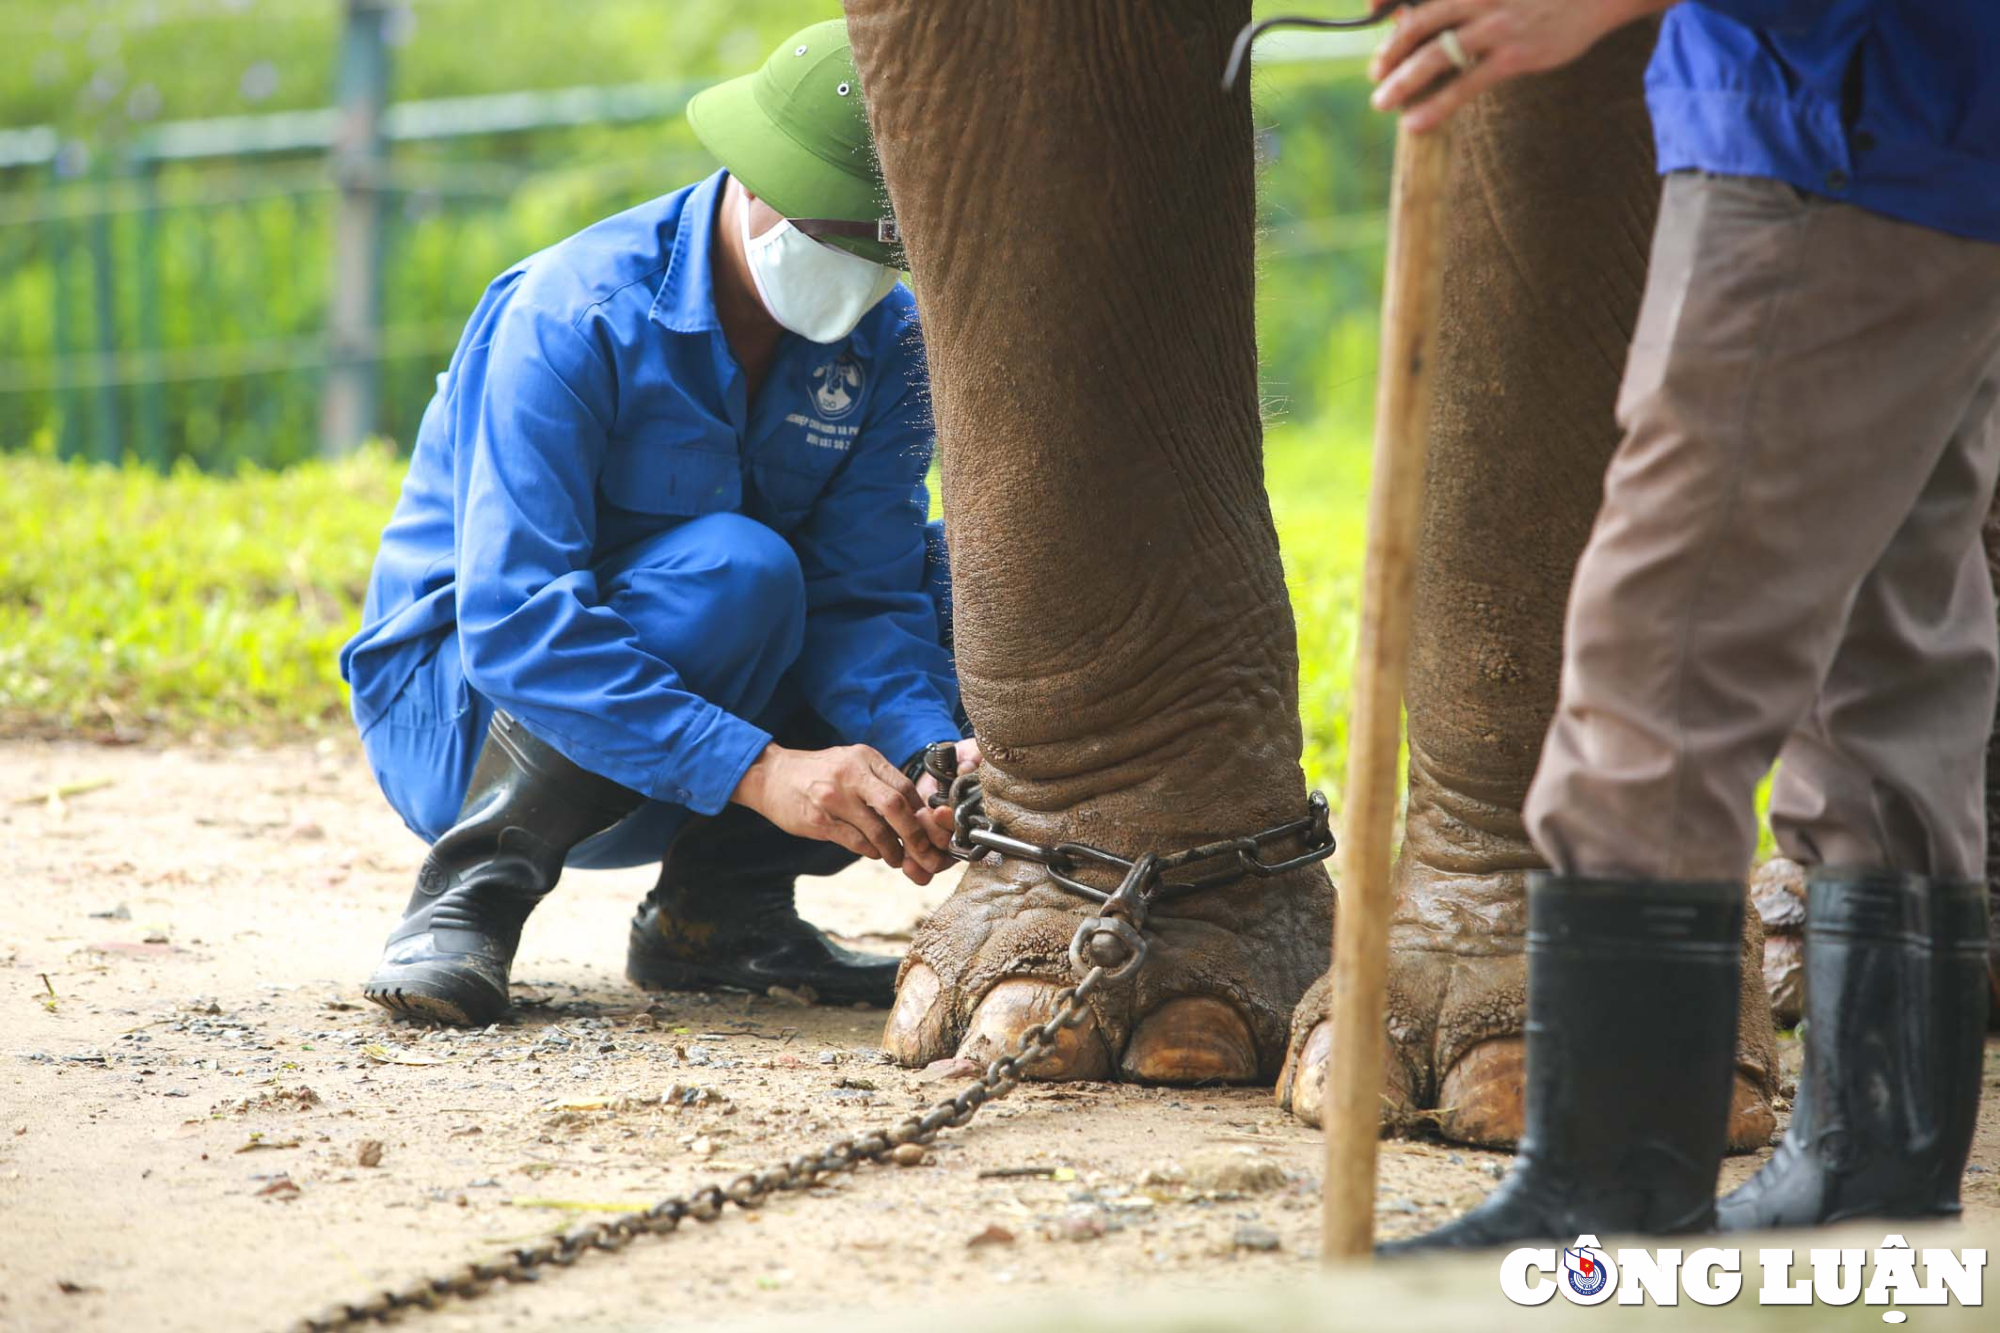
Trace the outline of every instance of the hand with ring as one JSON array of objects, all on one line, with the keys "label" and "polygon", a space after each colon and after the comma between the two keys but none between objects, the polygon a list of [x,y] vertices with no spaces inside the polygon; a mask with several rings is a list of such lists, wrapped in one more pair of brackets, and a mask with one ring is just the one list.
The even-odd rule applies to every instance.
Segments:
[{"label": "hand with ring", "polygon": [[1427,0],[1398,9],[1394,31],[1372,58],[1369,75],[1379,84],[1371,101],[1378,110],[1403,112],[1407,126],[1416,133],[1433,128],[1482,91],[1515,76],[1543,71],[1571,62],[1614,28],[1669,7],[1676,0]]}]

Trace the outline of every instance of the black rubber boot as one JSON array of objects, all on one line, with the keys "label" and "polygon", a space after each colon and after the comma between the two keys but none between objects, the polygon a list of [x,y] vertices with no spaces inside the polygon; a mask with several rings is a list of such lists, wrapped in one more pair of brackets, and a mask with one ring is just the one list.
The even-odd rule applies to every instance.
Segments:
[{"label": "black rubber boot", "polygon": [[658,884],[641,904],[632,922],[626,977],[646,990],[744,990],[762,994],[772,985],[811,990],[822,1003],[888,1005],[892,1002],[899,959],[845,950],[796,913],[793,890],[798,875],[830,875],[859,859],[840,845],[791,836],[748,808],[730,805],[718,816],[693,822],[669,848]]},{"label": "black rubber boot", "polygon": [[536,904],[555,886],[570,850],[586,839],[612,827],[642,804],[640,795],[579,767],[503,712],[495,712],[456,824],[438,839],[424,861],[403,919],[389,938],[381,963],[363,988],[367,999],[406,1016],[461,1026],[489,1023],[507,1010],[509,971],[523,924]]},{"label": "black rubber boot", "polygon": [[1979,1102],[1987,1001],[1985,886],[1884,872],[1816,870],[1809,874],[1805,944],[1805,1061],[1790,1123],[1776,1154],[1755,1176],[1718,1204],[1719,1222],[1725,1231],[1820,1225],[1852,1218],[1908,1219],[1956,1215]]},{"label": "black rubber boot", "polygon": [[2000,1028],[2000,887],[1989,880],[1987,908],[1988,933],[1987,958],[1988,993],[1988,1028]]},{"label": "black rubber boot", "polygon": [[1735,1050],[1743,884],[1601,879],[1537,874],[1529,885],[1527,1068],[1525,1125],[1513,1171],[1480,1206],[1434,1232],[1380,1247],[1385,1256],[1434,1249],[1508,1246],[1527,1241],[1571,1243],[1579,1234],[1667,1234],[1705,1230],[1713,1224],[1713,1192],[1725,1146]]}]

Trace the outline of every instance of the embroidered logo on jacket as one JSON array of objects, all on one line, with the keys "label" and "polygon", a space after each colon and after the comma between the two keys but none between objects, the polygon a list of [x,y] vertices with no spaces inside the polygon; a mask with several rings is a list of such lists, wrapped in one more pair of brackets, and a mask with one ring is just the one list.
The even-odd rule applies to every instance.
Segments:
[{"label": "embroidered logo on jacket", "polygon": [[810,373],[810,395],[816,415],[827,421],[839,421],[852,413],[860,402],[865,382],[865,372],[861,363],[850,354],[842,353],[814,367]]}]

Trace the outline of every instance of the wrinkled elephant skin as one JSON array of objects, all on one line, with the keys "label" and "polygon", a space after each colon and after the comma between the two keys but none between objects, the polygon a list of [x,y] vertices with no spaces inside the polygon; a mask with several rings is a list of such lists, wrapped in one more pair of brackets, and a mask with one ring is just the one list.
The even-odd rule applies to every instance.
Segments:
[{"label": "wrinkled elephant skin", "polygon": [[[1218,76],[1248,3],[1186,0],[1117,5],[1037,0],[1001,5],[940,5],[928,0],[848,0],[849,24],[883,170],[905,243],[929,360],[954,582],[956,659],[968,713],[983,743],[985,808],[1010,834],[1044,844],[1072,838],[1130,854],[1172,851],[1294,820],[1304,812],[1295,633],[1263,482],[1254,311],[1254,132],[1247,92],[1221,93]],[[1177,899],[1154,912],[1149,960],[1133,982],[1106,989],[1088,1021],[1034,1072],[1044,1077],[1126,1078],[1175,1083],[1272,1079],[1282,1061],[1291,1011],[1326,959],[1333,893],[1316,867]],[[1091,905],[1051,885],[1039,865],[990,859],[975,864],[913,940],[883,1043],[904,1064],[1000,1054],[1024,1028],[1051,1016],[1054,993],[1069,982],[1068,943]]]}]

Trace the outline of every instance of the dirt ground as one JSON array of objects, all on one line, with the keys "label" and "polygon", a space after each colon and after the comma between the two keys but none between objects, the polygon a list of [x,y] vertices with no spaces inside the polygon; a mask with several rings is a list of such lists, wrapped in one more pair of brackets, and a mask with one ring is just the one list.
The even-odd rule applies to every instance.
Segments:
[{"label": "dirt ground", "polygon": [[[351,744],[242,751],[0,743],[0,848],[13,879],[0,932],[0,1330],[278,1328],[329,1304],[763,1164],[896,1119],[955,1090],[962,1073],[898,1070],[878,1055],[881,1012],[804,1007],[768,996],[643,996],[622,980],[626,919],[651,880],[647,872],[573,873],[531,921],[516,968],[518,1012],[492,1029],[467,1035],[400,1025],[360,1001],[357,988],[406,895],[421,846],[383,806]],[[828,1187],[700,1227],[421,1318],[434,1329],[684,1326],[850,1311],[835,1326],[945,1301],[975,1309],[1105,1291],[1114,1280],[1203,1301],[1268,1292],[1315,1269],[1321,1138],[1274,1109],[1268,1089],[1167,1090],[1079,1084],[1025,1088],[907,1168],[867,1168]],[[1429,1227],[1480,1198],[1504,1169],[1506,1157],[1424,1142],[1386,1144],[1377,1212],[1385,1236]],[[949,883],[921,889],[863,866],[801,892],[805,913],[860,945],[896,950]],[[1966,1195],[1968,1219],[1988,1231],[2000,1217],[2000,1097],[1988,1096]],[[1726,1167],[1726,1185],[1755,1166],[1741,1158]]]}]

